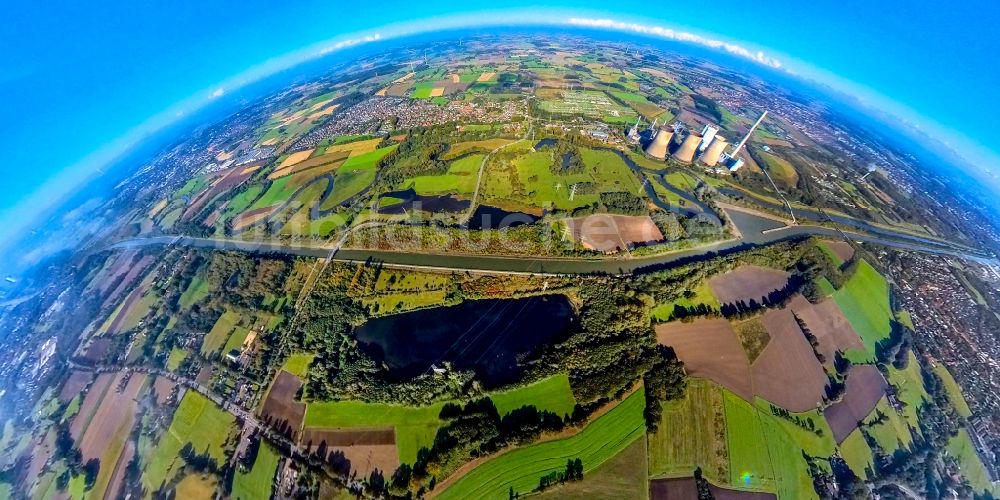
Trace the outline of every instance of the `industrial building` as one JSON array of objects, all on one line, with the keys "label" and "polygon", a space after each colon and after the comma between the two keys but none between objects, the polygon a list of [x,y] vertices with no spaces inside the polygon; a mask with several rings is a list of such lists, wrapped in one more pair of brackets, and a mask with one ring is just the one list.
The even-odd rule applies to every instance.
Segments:
[{"label": "industrial building", "polygon": [[728,144],[725,138],[716,134],[710,144],[709,143],[701,156],[700,161],[706,165],[712,167],[716,166],[719,162]]},{"label": "industrial building", "polygon": [[665,128],[660,128],[656,133],[653,139],[645,149],[645,153],[650,156],[664,161],[668,153],[668,149],[673,137],[673,132]]},{"label": "industrial building", "polygon": [[684,139],[681,145],[672,155],[676,160],[687,163],[691,163],[694,159],[695,155],[702,140],[702,136],[690,132]]}]

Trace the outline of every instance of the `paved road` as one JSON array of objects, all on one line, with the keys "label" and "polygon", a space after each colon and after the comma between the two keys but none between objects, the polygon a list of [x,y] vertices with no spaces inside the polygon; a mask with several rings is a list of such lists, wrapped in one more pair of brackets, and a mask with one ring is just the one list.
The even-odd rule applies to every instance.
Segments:
[{"label": "paved road", "polygon": [[803,224],[784,227],[782,222],[739,210],[726,209],[726,213],[739,230],[742,237],[655,256],[604,258],[510,257],[347,249],[340,249],[343,238],[334,245],[311,242],[292,242],[277,240],[249,240],[165,236],[131,239],[112,246],[116,248],[131,248],[149,246],[183,245],[189,247],[262,253],[277,253],[343,261],[362,262],[368,260],[378,261],[389,267],[481,272],[495,274],[575,275],[580,274],[628,274],[654,269],[674,266],[723,254],[808,236],[845,237],[861,242],[872,243],[900,249],[947,255],[983,262],[997,262],[989,256],[971,253],[945,244],[916,239],[908,234],[886,232],[879,235],[856,232],[844,232],[837,229]]}]

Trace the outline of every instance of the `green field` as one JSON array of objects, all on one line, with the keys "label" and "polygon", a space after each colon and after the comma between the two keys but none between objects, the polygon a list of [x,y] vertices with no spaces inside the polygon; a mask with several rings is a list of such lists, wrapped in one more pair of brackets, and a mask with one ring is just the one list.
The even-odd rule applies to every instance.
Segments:
[{"label": "green field", "polygon": [[824,276],[820,276],[817,280],[815,280],[817,286],[824,296],[830,296],[834,294],[836,290],[830,281]]},{"label": "green field", "polygon": [[237,326],[229,337],[222,352],[224,355],[236,350],[242,350],[243,343],[250,332],[248,328]]},{"label": "green field", "polygon": [[915,330],[911,315],[908,311],[902,310],[896,311],[896,318],[899,323],[911,330]]},{"label": "green field", "polygon": [[290,186],[289,183],[293,176],[285,176],[271,182],[266,192],[257,199],[251,206],[247,207],[247,210],[252,210],[272,206],[286,201],[296,190],[295,186]]},{"label": "green field", "polygon": [[[878,403],[875,411],[864,421],[867,430],[879,446],[887,453],[892,453],[898,449],[907,449],[913,443],[913,436],[905,419],[894,410],[884,396]],[[877,414],[885,415],[885,420],[879,423],[874,423]]]},{"label": "green field", "polygon": [[841,454],[843,459],[856,476],[862,479],[866,479],[869,475],[867,470],[874,470],[873,456],[872,451],[861,432],[860,429],[856,429],[840,444]]},{"label": "green field", "polygon": [[[441,421],[439,416],[445,402],[419,407],[355,401],[338,401],[334,402],[312,402],[307,405],[304,427],[341,428],[390,426],[395,427],[397,448],[401,463],[413,463],[420,448],[431,446]],[[502,415],[522,405],[533,405],[540,410],[552,411],[560,416],[571,412],[575,404],[566,374],[557,374],[527,386],[507,391],[488,394]]]},{"label": "green field", "polygon": [[889,286],[885,279],[869,264],[865,260],[861,260],[855,272],[833,296],[836,302],[847,318],[854,330],[861,336],[866,348],[870,352],[874,352],[876,343],[889,337],[890,329],[890,321],[894,319],[889,302]]},{"label": "green field", "polygon": [[958,435],[950,440],[947,447],[948,453],[956,458],[960,465],[962,474],[968,479],[975,492],[980,493],[988,491],[995,495],[1000,494],[1000,489],[992,485],[985,467],[975,449],[967,430],[962,428]]},{"label": "green field", "polygon": [[254,201],[263,191],[263,186],[255,183],[229,200],[222,212],[223,218],[228,218],[234,215],[242,212],[251,206]]},{"label": "green field", "polygon": [[897,393],[899,400],[905,404],[903,415],[907,423],[914,428],[919,428],[920,423],[916,410],[931,398],[925,389],[919,364],[912,350],[909,353],[908,363],[905,370],[898,370],[891,365],[888,366],[888,381],[898,389]]},{"label": "green field", "polygon": [[949,397],[949,400],[956,409],[959,415],[967,418],[971,416],[972,412],[967,403],[962,392],[961,388],[948,369],[942,364],[938,364],[932,368],[941,379]]},{"label": "green field", "polygon": [[515,141],[504,138],[493,138],[491,139],[459,142],[448,146],[448,150],[440,156],[442,160],[449,160],[454,159],[467,153],[475,151],[480,152],[490,152],[496,149],[507,145]]},{"label": "green field", "polygon": [[178,304],[182,310],[186,310],[195,303],[205,298],[210,293],[210,287],[207,281],[202,276],[198,275],[192,279],[189,285],[181,295],[179,299]]},{"label": "green field", "polygon": [[185,349],[174,347],[176,348],[171,349],[166,362],[166,369],[170,371],[176,371],[177,369],[187,356],[188,354]]},{"label": "green field", "polygon": [[[795,470],[790,468],[779,468],[780,464],[772,463],[772,458],[773,448],[769,434],[780,435],[783,443],[789,441],[781,428],[775,425],[771,418],[759,411],[755,407],[729,391],[724,391],[725,415],[727,430],[727,438],[730,460],[730,476],[727,482],[731,485],[747,489],[773,491],[777,488],[776,474],[780,477],[795,477]],[[781,454],[792,454],[798,460],[802,460],[792,446],[778,448]]]},{"label": "green field", "polygon": [[188,180],[183,187],[174,192],[174,197],[190,196],[204,189],[208,184],[207,178],[203,176],[198,176]]},{"label": "green field", "polygon": [[338,401],[334,402],[313,402],[308,404],[304,423],[304,427],[339,428],[391,426],[395,428],[397,449],[401,463],[413,463],[420,448],[429,447],[433,444],[435,434],[440,424],[439,414],[445,403],[438,403],[430,406],[414,407],[356,401]]},{"label": "green field", "polygon": [[610,411],[587,425],[581,432],[568,438],[536,444],[505,453],[478,466],[447,489],[441,492],[439,498],[445,499],[496,498],[506,497],[512,488],[515,493],[526,494],[536,488],[540,478],[550,473],[565,470],[567,459],[582,459],[585,476],[644,436],[645,427],[643,414],[645,403],[643,391],[636,391]]},{"label": "green field", "polygon": [[649,477],[654,478],[689,477],[697,467],[701,467],[705,476],[718,483],[729,484],[729,462],[723,389],[714,383],[703,379],[690,379],[683,398],[663,403],[661,419],[657,431],[649,435],[648,442],[649,464]]},{"label": "green field", "polygon": [[435,86],[434,82],[421,82],[416,84],[412,92],[411,97],[416,98],[431,98],[431,93]]},{"label": "green field", "polygon": [[688,308],[703,304],[717,310],[720,308],[717,300],[709,287],[707,280],[704,280],[692,290],[695,294],[692,298],[681,297],[673,301],[658,305],[651,310],[652,317],[660,321],[669,321],[672,316],[674,310],[677,305]]},{"label": "green field", "polygon": [[663,119],[664,122],[668,122],[672,117],[667,118],[663,116],[667,111],[651,102],[644,96],[639,94],[621,91],[608,91],[609,94],[624,102],[647,120],[653,120],[658,118]]},{"label": "green field", "polygon": [[447,174],[413,177],[407,185],[415,190],[417,194],[440,194],[445,193],[470,194],[474,192],[480,164],[485,156],[484,154],[471,154],[450,163]]},{"label": "green field", "polygon": [[249,472],[237,471],[233,479],[232,492],[232,498],[240,500],[267,500],[271,498],[272,487],[275,482],[276,471],[281,457],[269,444],[261,443],[258,453],[252,468]]},{"label": "green field", "polygon": [[154,491],[167,481],[183,466],[183,461],[177,456],[186,443],[190,442],[198,453],[207,453],[221,465],[225,461],[224,446],[234,428],[235,418],[195,391],[188,389],[173,416],[170,426],[162,435],[159,441],[153,449],[146,466],[143,477],[144,484],[150,491]]},{"label": "green field", "polygon": [[309,366],[315,357],[315,355],[310,353],[296,353],[289,356],[282,367],[285,371],[304,379],[307,375]]},{"label": "green field", "polygon": [[334,179],[334,187],[329,197],[323,204],[323,209],[328,209],[346,201],[366,189],[374,180],[376,176],[376,168],[379,162],[388,154],[395,150],[399,146],[393,145],[348,158],[337,170]]},{"label": "green field", "polygon": [[490,396],[501,416],[523,406],[534,405],[540,409],[550,411],[561,417],[572,414],[576,402],[572,392],[567,374],[561,373],[541,380],[532,384],[510,391],[495,393]]},{"label": "green field", "polygon": [[793,187],[797,184],[799,176],[795,168],[787,160],[766,152],[761,152],[759,155],[763,162],[765,167],[776,184]]},{"label": "green field", "polygon": [[219,351],[227,341],[231,333],[236,326],[240,319],[240,313],[227,309],[219,318],[209,332],[204,336],[200,352],[204,355]]}]

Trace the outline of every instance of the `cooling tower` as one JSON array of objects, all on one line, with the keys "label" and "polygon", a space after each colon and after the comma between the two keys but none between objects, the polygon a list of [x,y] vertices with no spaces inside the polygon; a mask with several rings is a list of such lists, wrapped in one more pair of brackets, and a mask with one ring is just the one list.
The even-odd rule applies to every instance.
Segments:
[{"label": "cooling tower", "polygon": [[691,132],[684,140],[680,147],[673,153],[673,157],[679,161],[689,163],[693,161],[694,157],[703,136]]},{"label": "cooling tower", "polygon": [[701,161],[708,166],[716,166],[722,154],[727,145],[725,138],[716,135],[701,157]]},{"label": "cooling tower", "polygon": [[650,156],[662,160],[666,158],[668,147],[672,140],[674,134],[670,131],[665,129],[659,129],[656,134],[652,142],[645,148],[645,153]]}]

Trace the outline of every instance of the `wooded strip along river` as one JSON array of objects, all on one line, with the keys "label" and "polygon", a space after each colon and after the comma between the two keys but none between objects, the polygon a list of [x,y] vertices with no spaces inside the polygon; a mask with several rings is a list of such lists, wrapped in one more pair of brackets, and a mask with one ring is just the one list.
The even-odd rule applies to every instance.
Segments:
[{"label": "wooded strip along river", "polygon": [[[334,254],[334,261],[375,261],[390,266],[407,266],[448,270],[507,273],[568,274],[627,274],[654,270],[705,259],[754,247],[809,236],[825,236],[838,238],[842,235],[837,230],[818,226],[800,225],[766,233],[761,231],[782,227],[781,222],[742,211],[725,210],[742,235],[741,239],[728,240],[660,255],[629,258],[627,254],[621,254],[616,258],[515,257],[341,249]],[[112,248],[128,248],[162,245],[177,245],[218,250],[228,250],[261,253],[278,253],[320,258],[328,257],[332,248],[300,242],[266,241],[246,241],[234,239],[218,239],[181,236],[159,236],[128,240],[115,244]],[[989,257],[961,251],[936,242],[902,233],[874,228],[878,234],[845,233],[852,239],[896,248],[940,254],[972,259],[982,262],[994,262]]]}]

